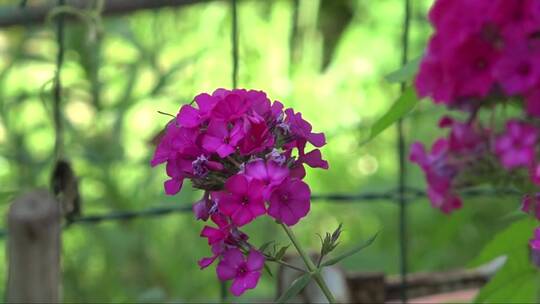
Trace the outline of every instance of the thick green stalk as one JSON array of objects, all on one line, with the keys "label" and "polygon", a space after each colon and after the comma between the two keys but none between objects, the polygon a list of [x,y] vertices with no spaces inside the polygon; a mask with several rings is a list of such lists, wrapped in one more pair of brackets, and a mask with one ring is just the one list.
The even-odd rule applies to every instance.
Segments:
[{"label": "thick green stalk", "polygon": [[292,230],[285,224],[281,223],[281,225],[300,255],[309,271],[312,275],[314,279],[330,303],[336,303],[334,297],[326,284],[317,268],[311,259],[306,252],[305,252],[296,238]]}]

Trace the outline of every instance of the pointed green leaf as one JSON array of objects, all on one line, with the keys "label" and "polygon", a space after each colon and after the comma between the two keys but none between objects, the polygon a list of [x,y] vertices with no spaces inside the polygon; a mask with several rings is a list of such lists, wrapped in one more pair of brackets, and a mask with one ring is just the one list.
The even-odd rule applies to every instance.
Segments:
[{"label": "pointed green leaf", "polygon": [[339,262],[344,259],[349,257],[355,254],[372,244],[379,234],[377,232],[376,234],[366,241],[362,243],[357,246],[352,248],[341,254],[335,257],[328,260],[321,264],[321,267],[324,267],[333,265]]},{"label": "pointed green leaf", "polygon": [[270,277],[273,277],[273,275],[269,266],[265,263],[264,262],[264,267],[265,271],[269,274]]},{"label": "pointed green leaf", "polygon": [[266,249],[273,243],[274,243],[274,241],[270,241],[265,243],[259,247],[259,251],[264,252],[265,252]]},{"label": "pointed green leaf", "polygon": [[284,303],[294,297],[303,290],[306,285],[311,281],[311,277],[310,273],[305,273],[305,274],[295,280],[287,290],[278,298],[276,302],[279,303]]},{"label": "pointed green leaf", "polygon": [[394,123],[396,122],[410,112],[418,103],[418,99],[414,90],[412,87],[408,87],[398,99],[384,115],[375,122],[371,128],[369,136],[366,140],[362,142],[362,145],[370,141],[377,136]]},{"label": "pointed green leaf", "polygon": [[289,248],[290,244],[281,248],[280,249],[276,254],[275,256],[274,256],[276,260],[281,260],[282,258],[285,254],[287,249]]},{"label": "pointed green leaf", "polygon": [[536,301],[537,297],[540,293],[540,273],[535,269],[530,260],[530,254],[528,242],[532,235],[534,229],[537,225],[536,221],[530,218],[526,218],[515,222],[506,229],[499,233],[485,246],[480,254],[471,264],[475,266],[480,266],[498,257],[505,256],[506,262],[480,291],[475,299],[475,303],[492,303],[496,302],[507,303],[532,303]]},{"label": "pointed green leaf", "polygon": [[391,73],[385,76],[385,80],[391,83],[409,82],[414,76],[417,73],[422,56],[420,56],[406,63],[403,67],[398,70]]}]

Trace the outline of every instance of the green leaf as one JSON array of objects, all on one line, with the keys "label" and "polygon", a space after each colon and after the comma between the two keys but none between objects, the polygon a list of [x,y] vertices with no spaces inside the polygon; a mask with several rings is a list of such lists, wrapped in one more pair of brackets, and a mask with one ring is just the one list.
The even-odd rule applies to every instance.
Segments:
[{"label": "green leaf", "polygon": [[532,237],[534,229],[537,225],[537,222],[530,218],[526,218],[515,222],[501,232],[495,235],[495,237],[483,248],[481,252],[470,264],[471,267],[479,266],[485,263],[487,263],[498,257],[505,255],[510,256],[508,255],[515,256],[521,254],[527,249],[528,240]]},{"label": "green leaf", "polygon": [[391,83],[396,83],[409,82],[414,76],[417,73],[422,56],[420,56],[406,63],[403,67],[398,70],[391,73],[385,76],[385,80]]},{"label": "green leaf", "polygon": [[270,277],[274,277],[273,276],[272,272],[269,266],[265,263],[264,262],[264,267],[265,271],[269,274]]},{"label": "green leaf", "polygon": [[336,257],[330,259],[321,264],[321,267],[324,267],[333,265],[339,262],[344,259],[349,257],[355,254],[372,244],[377,237],[379,233],[378,232],[366,241],[348,250],[341,254]]},{"label": "green leaf", "polygon": [[534,228],[537,224],[534,220],[528,218],[516,222],[511,225],[505,230],[495,236],[492,241],[486,245],[479,256],[473,261],[473,265],[480,265],[501,256],[506,256],[506,263],[484,287],[480,291],[475,300],[476,303],[511,302],[528,303],[537,301],[540,293],[540,273],[535,269],[530,260],[530,255],[528,241],[532,236]]},{"label": "green leaf", "polygon": [[540,283],[540,276],[536,270],[531,268],[527,269],[521,269],[517,268],[511,269],[505,267],[497,273],[479,292],[474,302],[477,303],[537,303]]},{"label": "green leaf", "polygon": [[304,289],[311,280],[311,274],[309,273],[305,273],[305,274],[295,280],[287,290],[278,298],[276,302],[279,303],[284,303],[294,297],[300,292]]},{"label": "green leaf", "polygon": [[402,118],[412,110],[418,103],[418,99],[414,90],[412,87],[408,87],[398,99],[386,113],[380,118],[375,122],[371,128],[369,136],[366,140],[362,142],[362,145],[372,140],[390,126],[397,121]]},{"label": "green leaf", "polygon": [[274,241],[270,241],[265,243],[259,247],[259,251],[264,252],[265,252],[266,249],[273,243],[274,243]]},{"label": "green leaf", "polygon": [[282,259],[285,254],[287,249],[289,248],[290,244],[281,248],[280,249],[275,255],[276,256],[274,256],[277,261],[278,259],[278,261]]}]

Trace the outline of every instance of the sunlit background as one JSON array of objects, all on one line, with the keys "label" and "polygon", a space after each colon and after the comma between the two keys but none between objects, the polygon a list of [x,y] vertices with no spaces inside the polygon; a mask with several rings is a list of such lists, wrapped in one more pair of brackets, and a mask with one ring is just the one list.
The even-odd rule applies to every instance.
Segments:
[{"label": "sunlit background", "polygon": [[[63,70],[66,153],[80,179],[84,215],[123,210],[137,210],[154,206],[189,205],[201,196],[187,185],[178,196],[165,197],[162,185],[165,175],[164,168],[151,169],[148,163],[154,150],[151,141],[170,119],[156,111],[175,114],[182,104],[191,102],[195,95],[222,87],[231,88],[231,21],[230,6],[226,0],[141,12],[119,17],[106,17],[101,24],[68,23],[66,31],[66,62]],[[239,1],[239,87],[265,90],[269,96],[297,110],[329,139],[323,153],[330,164],[330,170],[310,170],[307,180],[315,194],[340,193],[386,192],[397,188],[398,157],[395,127],[390,128],[369,144],[361,146],[371,125],[399,97],[399,85],[387,83],[383,76],[399,68],[402,54],[403,0],[299,0],[297,30],[293,30],[295,13],[293,0]],[[121,301],[175,301],[219,299],[219,287],[213,267],[200,271],[195,261],[210,254],[206,241],[198,236],[203,224],[188,213],[156,218],[91,225],[75,225],[63,232],[63,297],[66,302]],[[37,26],[14,26],[0,30],[0,203],[4,215],[13,197],[33,187],[47,187],[54,158],[51,90],[55,67],[56,46],[53,22]],[[465,267],[494,233],[505,225],[499,218],[516,206],[510,198],[466,199],[464,209],[448,217],[431,208],[426,200],[410,201],[408,235],[410,271],[433,271]],[[347,203],[316,201],[308,217],[295,227],[303,243],[316,251],[320,242],[317,235],[334,229],[342,221],[345,230],[340,247],[350,246],[381,230],[380,236],[372,246],[345,262],[342,267],[348,271],[398,273],[399,265],[397,204],[387,201]],[[430,141],[442,133],[434,127],[442,111],[425,100],[406,120],[407,147],[414,140]],[[430,30],[425,16],[432,1],[416,0],[413,4],[410,59],[420,56]],[[280,228],[267,218],[260,218],[248,228],[254,244],[260,244],[281,235]],[[258,288],[245,294],[242,299],[273,299],[275,279],[264,275]],[[407,185],[423,189],[423,177],[416,167],[408,166]],[[0,289],[5,287],[6,264],[0,262]],[[5,240],[0,240],[0,254],[5,262]],[[1,1],[5,5],[15,5],[15,1]]]}]

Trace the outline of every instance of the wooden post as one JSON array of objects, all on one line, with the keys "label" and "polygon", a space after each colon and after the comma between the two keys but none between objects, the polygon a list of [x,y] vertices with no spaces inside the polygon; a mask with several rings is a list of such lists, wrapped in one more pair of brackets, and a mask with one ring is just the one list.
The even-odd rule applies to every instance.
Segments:
[{"label": "wooden post", "polygon": [[56,303],[60,301],[60,281],[61,215],[59,204],[49,192],[44,190],[37,190],[25,194],[16,199],[11,205],[8,216],[8,252],[9,268],[6,299],[8,303]]}]

